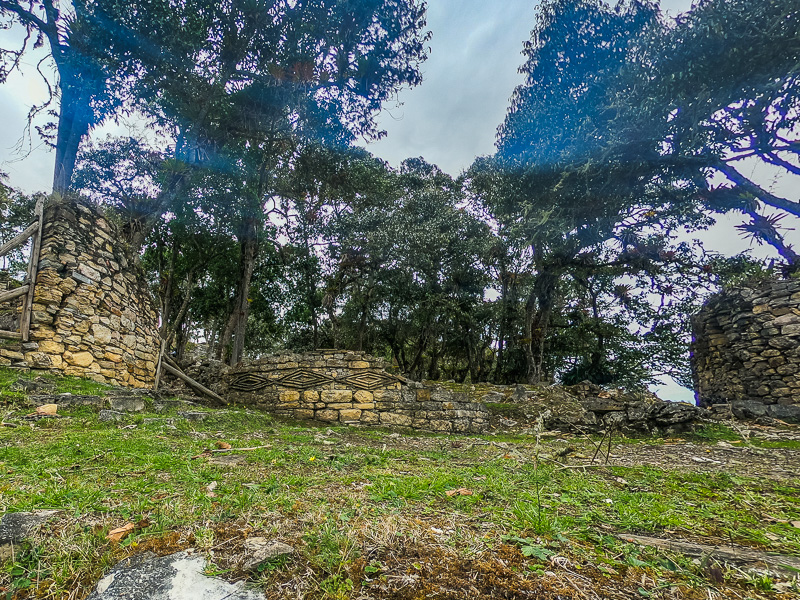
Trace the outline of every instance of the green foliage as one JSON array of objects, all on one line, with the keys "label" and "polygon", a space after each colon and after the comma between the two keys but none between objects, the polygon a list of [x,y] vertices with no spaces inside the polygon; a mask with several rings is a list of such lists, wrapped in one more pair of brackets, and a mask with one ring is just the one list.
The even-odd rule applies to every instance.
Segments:
[{"label": "green foliage", "polygon": [[737,212],[750,219],[739,228],[758,242],[772,245],[784,260],[787,273],[800,267],[800,256],[785,239],[781,222],[784,215],[800,216],[800,204],[794,198],[777,195],[772,188],[759,185],[749,173],[754,169],[746,165],[762,165],[794,180],[800,176],[797,161],[800,152],[795,141],[799,126],[800,88],[798,82],[800,51],[796,5],[790,0],[777,0],[753,5],[745,0],[702,0],[673,24],[655,23],[639,40],[622,77],[626,84],[616,91],[615,108],[621,111],[620,118],[638,136],[660,152],[660,177],[693,193],[707,211],[723,213]]},{"label": "green foliage", "polygon": [[[101,14],[133,35],[120,37],[116,26],[104,33],[107,45],[86,57],[86,69],[115,67],[118,75],[97,71],[95,80],[108,102],[96,106],[99,120],[124,99],[175,143],[167,153],[130,138],[83,146],[73,185],[116,209],[131,247],[143,250],[143,262],[161,306],[162,334],[179,357],[191,343],[208,342],[208,355],[234,362],[285,346],[298,350],[326,347],[361,350],[390,359],[405,375],[470,382],[583,381],[640,388],[669,376],[688,386],[688,316],[719,286],[749,285],[793,270],[798,257],[785,238],[781,212],[797,215],[797,201],[779,197],[744,176],[740,161],[758,160],[798,177],[797,19],[789,0],[751,5],[743,0],[702,0],[675,22],[667,22],[652,2],[628,0],[611,5],[600,0],[547,0],[539,4],[531,40],[525,44],[524,83],[515,90],[492,157],[481,157],[457,180],[421,158],[408,159],[397,170],[353,145],[358,136],[379,137],[374,118],[382,103],[404,85],[417,85],[425,55],[425,5],[417,0],[222,4],[133,0],[127,3],[77,3],[75,41],[101,34],[81,27]],[[743,255],[729,260],[709,254],[685,236],[711,226],[715,213],[743,213],[742,234],[775,247],[784,263],[770,268]],[[2,216],[20,203],[3,189]]]},{"label": "green foliage", "polygon": [[[33,196],[26,196],[6,186],[3,181],[4,175],[0,172],[0,221],[4,224],[0,231],[0,245],[8,242],[30,225],[34,219],[34,209],[37,198]],[[19,278],[24,276],[24,271],[27,263],[26,245],[0,258],[0,270],[8,271],[12,277]]]}]

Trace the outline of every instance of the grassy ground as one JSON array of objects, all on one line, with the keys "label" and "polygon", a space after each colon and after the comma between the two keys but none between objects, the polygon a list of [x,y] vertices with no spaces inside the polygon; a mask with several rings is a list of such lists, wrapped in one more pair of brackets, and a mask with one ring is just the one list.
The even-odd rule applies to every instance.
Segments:
[{"label": "grassy ground", "polygon": [[[121,558],[146,549],[163,555],[192,546],[208,555],[211,574],[246,580],[273,598],[467,598],[725,598],[798,597],[790,577],[776,578],[624,543],[614,535],[627,532],[715,544],[723,543],[791,555],[800,555],[799,481],[752,477],[735,472],[661,468],[653,465],[607,466],[589,460],[594,452],[593,440],[513,435],[460,437],[286,423],[240,409],[214,413],[197,423],[162,414],[139,414],[123,422],[99,422],[96,413],[82,408],[57,419],[18,420],[27,411],[15,396],[6,395],[5,420],[19,426],[0,428],[0,512],[58,508],[63,513],[0,568],[0,591],[17,598],[84,598],[100,577]],[[245,537],[257,535],[277,538],[293,546],[297,552],[250,575],[241,571],[240,557]],[[736,440],[735,431],[718,427],[691,441],[694,448]],[[135,532],[118,544],[105,539],[109,530],[129,523],[136,525]],[[208,452],[225,442],[241,452]],[[645,442],[616,443],[613,452]]]}]

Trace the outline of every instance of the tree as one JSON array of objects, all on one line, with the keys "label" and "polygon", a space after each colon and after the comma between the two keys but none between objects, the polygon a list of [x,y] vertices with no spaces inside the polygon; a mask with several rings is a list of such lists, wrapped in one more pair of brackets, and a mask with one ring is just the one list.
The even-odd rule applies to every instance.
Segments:
[{"label": "tree", "polygon": [[800,254],[787,243],[780,230],[781,215],[800,217],[800,199],[781,196],[749,175],[758,164],[771,166],[792,179],[800,178],[800,14],[793,0],[777,0],[755,3],[740,0],[701,0],[673,25],[654,23],[638,42],[626,69],[625,86],[621,86],[614,106],[622,112],[621,119],[662,154],[660,175],[693,190],[709,212],[740,212],[750,220],[739,228],[759,241],[772,245],[786,262],[788,271],[800,270]]},{"label": "tree", "polygon": [[[10,241],[30,225],[34,220],[34,211],[36,200],[36,196],[26,196],[7,186],[4,181],[5,173],[0,173],[0,222],[4,223],[4,227],[0,231],[0,246]],[[0,270],[7,271],[16,276],[23,274],[27,263],[27,256],[24,255],[23,248],[18,249],[0,258]]]},{"label": "tree", "polygon": [[[180,52],[161,50],[162,61],[144,64],[136,95],[158,107],[163,120],[177,128],[176,159],[190,166],[200,164],[228,172],[237,172],[244,177],[237,233],[241,246],[240,277],[236,297],[223,341],[234,339],[232,363],[241,359],[249,308],[248,295],[268,201],[275,195],[280,174],[290,167],[297,148],[310,139],[341,145],[360,135],[378,136],[373,117],[383,101],[405,85],[416,85],[420,80],[419,66],[425,56],[423,32],[425,5],[414,0],[359,0],[348,2],[321,0],[278,2],[236,0],[232,3],[216,4],[199,12],[187,3],[185,19],[155,20],[150,29],[139,33],[155,45],[176,38],[182,40]],[[185,171],[179,171],[164,185],[160,203],[163,212],[178,197],[186,182]]]},{"label": "tree", "polygon": [[44,105],[32,109],[29,120],[58,100],[58,124],[50,123],[37,129],[55,148],[54,192],[63,195],[69,188],[80,144],[92,128],[99,124],[120,105],[119,98],[110,92],[109,82],[117,67],[116,45],[114,24],[120,3],[115,0],[73,0],[69,3],[60,3],[56,0],[0,0],[0,16],[4,21],[5,27],[20,26],[26,31],[19,48],[0,50],[0,83],[4,83],[11,72],[20,68],[21,62],[31,43],[36,48],[47,44],[57,73],[55,84],[46,80],[50,96]]},{"label": "tree", "polygon": [[599,250],[616,247],[613,263],[635,271],[650,268],[664,250],[645,247],[644,238],[654,228],[665,233],[688,219],[675,209],[674,199],[679,192],[652,179],[652,162],[658,160],[658,152],[634,136],[620,136],[614,112],[608,109],[609,94],[615,91],[632,42],[655,17],[655,10],[645,2],[631,1],[612,8],[597,0],[553,0],[540,4],[536,27],[525,50],[528,60],[521,69],[527,81],[515,90],[507,118],[498,131],[497,154],[490,159],[478,159],[467,175],[472,189],[506,232],[508,245],[526,244],[535,270],[525,303],[523,335],[529,382],[537,382],[546,375],[543,368],[546,342],[561,279],[572,269],[589,266],[598,267]]}]

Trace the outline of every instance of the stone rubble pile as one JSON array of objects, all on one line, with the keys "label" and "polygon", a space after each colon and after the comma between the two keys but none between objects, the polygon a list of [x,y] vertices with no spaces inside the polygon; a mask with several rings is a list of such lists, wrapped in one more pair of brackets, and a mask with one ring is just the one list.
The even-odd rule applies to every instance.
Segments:
[{"label": "stone rubble pile", "polygon": [[609,430],[637,434],[670,435],[691,430],[709,418],[708,411],[687,403],[663,401],[651,393],[635,393],[622,390],[606,390],[587,381],[574,386],[537,386],[531,389],[525,386],[517,386],[509,397],[500,391],[491,392],[483,397],[485,403],[503,403],[514,406],[512,414],[524,417],[526,427],[541,421],[542,429],[589,433]]}]

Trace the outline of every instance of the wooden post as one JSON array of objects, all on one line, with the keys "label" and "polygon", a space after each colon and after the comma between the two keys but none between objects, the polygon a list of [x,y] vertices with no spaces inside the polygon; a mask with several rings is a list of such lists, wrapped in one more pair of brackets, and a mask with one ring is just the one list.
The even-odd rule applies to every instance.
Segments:
[{"label": "wooden post", "polygon": [[20,332],[22,336],[22,341],[27,342],[29,338],[33,300],[34,296],[36,279],[38,268],[39,257],[43,227],[43,221],[44,199],[40,197],[36,205],[35,211],[38,222],[38,229],[33,238],[28,269],[28,283],[29,289],[23,307],[20,323]]}]

